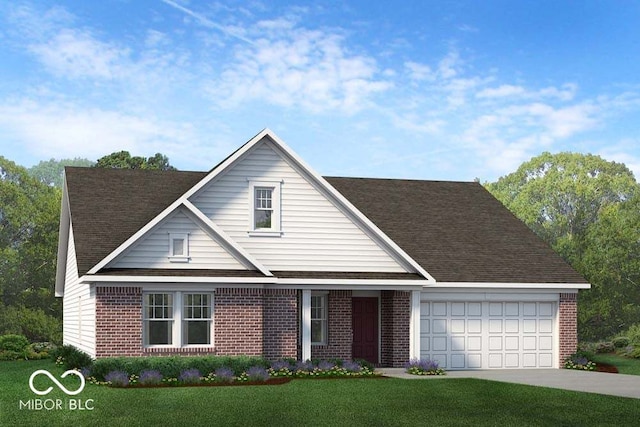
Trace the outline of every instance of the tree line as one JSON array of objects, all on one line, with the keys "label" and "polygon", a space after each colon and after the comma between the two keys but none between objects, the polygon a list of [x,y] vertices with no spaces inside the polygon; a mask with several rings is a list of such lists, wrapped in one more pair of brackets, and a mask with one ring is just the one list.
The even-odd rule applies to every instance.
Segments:
[{"label": "tree line", "polygon": [[[573,153],[544,153],[522,164],[516,171],[484,186],[592,284],[592,288],[579,294],[578,326],[580,339],[592,341],[603,339],[640,322],[640,185],[625,164],[607,161],[598,156]],[[173,170],[167,157],[159,153],[148,158],[132,156],[125,150],[101,158],[94,162],[84,159],[48,160],[28,169],[0,156],[0,334],[13,333],[23,334],[33,341],[61,341],[62,302],[54,297],[57,244],[62,190],[62,173],[64,166],[78,166]]]}]

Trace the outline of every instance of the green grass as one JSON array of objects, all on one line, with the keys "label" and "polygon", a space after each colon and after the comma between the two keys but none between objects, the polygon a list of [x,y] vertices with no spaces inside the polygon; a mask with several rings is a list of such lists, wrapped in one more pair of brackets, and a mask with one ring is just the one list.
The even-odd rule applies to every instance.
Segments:
[{"label": "green grass", "polygon": [[[223,425],[227,426],[372,425],[382,426],[411,425],[478,425],[525,426],[573,425],[578,426],[601,425],[635,425],[640,417],[639,400],[471,379],[437,379],[415,380],[385,379],[295,380],[285,385],[265,386],[211,387],[137,389],[117,389],[87,384],[83,392],[72,398],[93,399],[94,411],[53,410],[31,411],[19,408],[19,401],[35,398],[28,385],[29,376],[37,369],[47,369],[59,377],[63,370],[50,361],[0,362],[0,426],[54,426],[115,425],[140,426],[153,425],[172,426]],[[54,391],[41,399],[70,399],[54,386]],[[52,385],[49,379],[38,375],[36,385],[40,390]],[[70,389],[75,388],[71,383],[76,379],[69,377],[61,381]]]},{"label": "green grass", "polygon": [[616,366],[620,374],[640,375],[640,359],[636,359],[619,356],[615,354],[596,354],[593,360],[597,363],[603,363]]}]

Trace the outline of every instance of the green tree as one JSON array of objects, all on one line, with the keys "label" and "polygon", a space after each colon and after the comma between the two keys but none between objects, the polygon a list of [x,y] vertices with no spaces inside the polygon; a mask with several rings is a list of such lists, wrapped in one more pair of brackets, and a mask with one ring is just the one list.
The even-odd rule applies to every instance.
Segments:
[{"label": "green tree", "polygon": [[100,158],[96,163],[95,167],[129,169],[144,169],[167,170],[175,170],[175,168],[169,164],[169,160],[168,157],[160,153],[156,153],[155,155],[148,158],[137,156],[133,156],[127,151],[119,151]]},{"label": "green tree", "polygon": [[55,160],[53,158],[47,161],[41,161],[36,165],[28,169],[29,174],[37,179],[41,182],[51,186],[60,187],[62,186],[63,171],[65,166],[70,166],[87,167],[91,166],[95,163],[87,159],[79,158]]},{"label": "green tree", "polygon": [[[552,154],[545,152],[520,166],[516,172],[501,178],[496,182],[486,184],[486,188],[519,218],[544,240],[592,284],[593,290],[580,293],[579,316],[579,329],[581,337],[593,339],[603,338],[620,326],[621,319],[616,309],[622,301],[614,301],[619,297],[629,298],[630,294],[622,289],[627,286],[622,277],[611,274],[605,275],[600,272],[601,241],[605,239],[604,234],[609,233],[608,237],[617,238],[604,221],[624,209],[633,214],[633,209],[622,208],[640,195],[640,188],[631,171],[623,164],[607,161],[598,156],[569,153]],[[624,268],[635,268],[626,264]]]},{"label": "green tree", "polygon": [[30,310],[41,309],[48,316],[61,318],[60,302],[54,297],[54,289],[59,215],[61,196],[60,189],[49,186],[30,176],[26,169],[0,156],[0,284],[1,308],[23,306]]},{"label": "green tree", "polygon": [[603,208],[596,222],[590,226],[585,238],[586,244],[581,263],[586,277],[592,284],[592,290],[581,294],[581,304],[585,306],[579,313],[579,322],[585,326],[583,337],[592,340],[612,335],[640,321],[640,195],[636,195],[631,199]]}]

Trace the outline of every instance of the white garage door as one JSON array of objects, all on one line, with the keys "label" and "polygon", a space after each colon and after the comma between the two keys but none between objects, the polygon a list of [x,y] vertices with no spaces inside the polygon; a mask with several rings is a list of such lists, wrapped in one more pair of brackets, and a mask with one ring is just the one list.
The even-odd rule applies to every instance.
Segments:
[{"label": "white garage door", "polygon": [[554,334],[556,303],[552,302],[435,302],[421,302],[421,358],[426,359],[437,360],[443,369],[531,368],[554,368],[555,341]]}]

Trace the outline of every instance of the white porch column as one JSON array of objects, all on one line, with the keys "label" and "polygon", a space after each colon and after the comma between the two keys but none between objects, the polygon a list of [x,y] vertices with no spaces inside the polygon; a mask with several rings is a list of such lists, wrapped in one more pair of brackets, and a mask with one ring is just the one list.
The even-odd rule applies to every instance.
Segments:
[{"label": "white porch column", "polygon": [[420,311],[420,301],[421,291],[411,291],[410,338],[410,358],[420,359]]},{"label": "white porch column", "polygon": [[304,361],[311,359],[311,290],[302,290],[302,320],[301,324],[302,332],[302,340],[301,359]]}]

